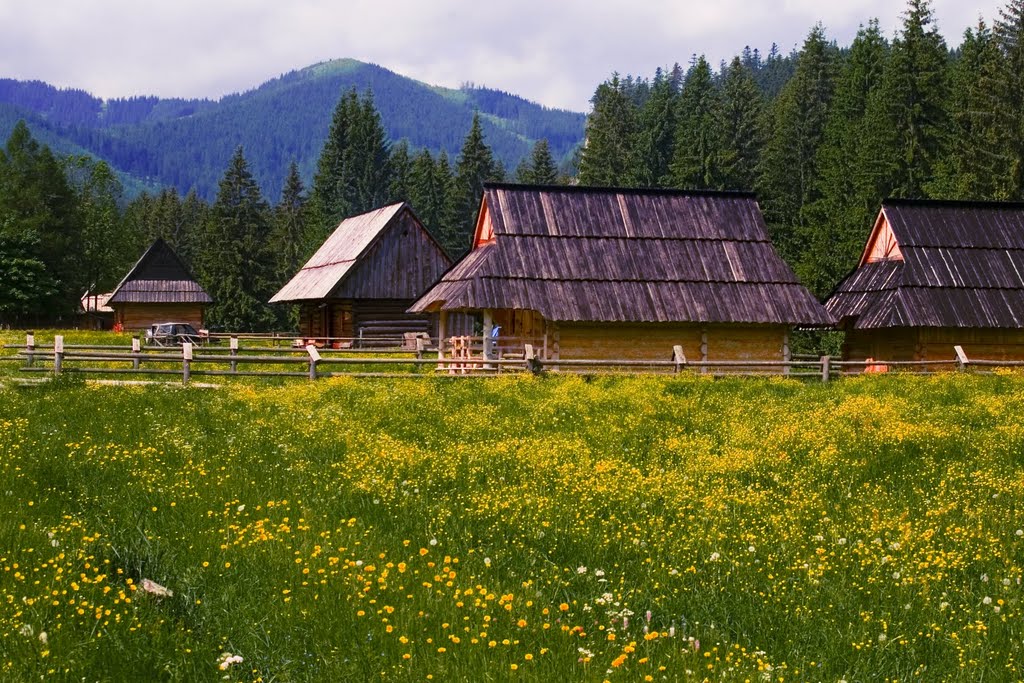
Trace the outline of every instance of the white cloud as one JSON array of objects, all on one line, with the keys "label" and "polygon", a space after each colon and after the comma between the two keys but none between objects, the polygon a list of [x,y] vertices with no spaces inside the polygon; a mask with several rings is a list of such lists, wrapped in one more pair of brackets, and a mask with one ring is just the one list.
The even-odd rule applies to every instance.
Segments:
[{"label": "white cloud", "polygon": [[[780,3],[750,3],[743,0],[690,1],[654,0],[567,0],[560,2],[529,0],[501,4],[458,0],[350,0],[346,2],[258,0],[92,0],[51,0],[35,3],[6,0],[0,5],[0,76],[44,80],[62,86],[83,88],[105,97],[145,94],[190,97],[215,97],[254,86],[281,73],[319,61],[346,56],[371,61],[421,80],[454,87],[467,80],[514,92],[554,106],[584,109],[595,85],[613,72],[650,74],[656,66],[687,61],[692,53],[705,53],[714,65],[749,45],[766,51],[774,40],[784,52],[799,46],[810,27],[819,20],[841,45],[850,42],[859,24],[877,16],[890,36],[897,27],[906,4],[889,0],[849,0],[827,3],[816,0],[784,0]],[[1000,0],[981,0],[973,7],[956,0],[937,0],[934,5],[937,22],[949,42],[957,45],[964,30],[983,15],[991,22]]]}]

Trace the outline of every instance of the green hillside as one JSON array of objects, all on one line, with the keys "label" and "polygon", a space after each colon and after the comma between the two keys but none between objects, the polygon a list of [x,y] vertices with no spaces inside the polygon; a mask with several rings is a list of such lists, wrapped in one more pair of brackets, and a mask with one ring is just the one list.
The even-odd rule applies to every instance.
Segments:
[{"label": "green hillside", "polygon": [[552,110],[507,93],[484,88],[449,89],[430,86],[377,66],[352,60],[334,60],[282,75],[250,91],[226,96],[217,101],[141,97],[104,101],[78,90],[60,90],[43,83],[0,80],[0,136],[7,136],[16,121],[24,116],[34,134],[58,150],[84,150],[106,160],[120,172],[156,185],[173,185],[183,192],[193,187],[209,200],[235,147],[243,145],[258,182],[270,199],[277,200],[287,165],[295,159],[309,181],[339,95],[354,86],[360,92],[371,89],[391,141],[406,139],[411,146],[456,156],[476,110],[480,110],[488,143],[507,168],[513,168],[539,138],[547,138],[557,158],[566,158],[583,139],[584,114]]}]

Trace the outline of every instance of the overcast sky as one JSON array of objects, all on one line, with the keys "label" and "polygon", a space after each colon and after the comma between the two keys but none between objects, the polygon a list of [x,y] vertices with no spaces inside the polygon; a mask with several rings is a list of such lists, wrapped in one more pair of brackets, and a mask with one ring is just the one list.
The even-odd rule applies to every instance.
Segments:
[{"label": "overcast sky", "polygon": [[[773,41],[785,52],[798,45],[814,22],[822,21],[829,36],[845,46],[853,38],[859,24],[878,16],[887,35],[894,33],[906,3],[892,0],[699,0],[519,0],[499,3],[475,0],[0,0],[0,77],[43,80],[59,86],[82,88],[104,98],[145,94],[212,98],[251,88],[282,73],[333,58],[354,57],[430,83],[456,87],[466,81],[510,91],[551,106],[585,111],[595,86],[613,71],[649,75],[657,66],[686,61],[692,53],[705,53],[714,65],[748,45],[767,51]],[[938,26],[950,44],[959,45],[964,30],[983,15],[990,24],[1004,0],[933,0]]]}]

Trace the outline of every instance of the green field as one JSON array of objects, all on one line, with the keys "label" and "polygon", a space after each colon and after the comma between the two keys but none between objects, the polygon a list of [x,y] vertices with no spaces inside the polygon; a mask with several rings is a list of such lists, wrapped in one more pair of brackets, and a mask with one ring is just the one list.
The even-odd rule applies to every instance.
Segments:
[{"label": "green field", "polygon": [[[39,387],[0,389],[0,680],[260,680],[264,681],[465,680],[1019,680],[1024,649],[1021,603],[1024,543],[1024,375],[869,376],[824,384],[765,379],[528,377],[460,380],[326,380],[265,386],[240,382],[221,389],[89,386],[70,380]],[[146,579],[174,592],[162,597],[141,589]]]}]

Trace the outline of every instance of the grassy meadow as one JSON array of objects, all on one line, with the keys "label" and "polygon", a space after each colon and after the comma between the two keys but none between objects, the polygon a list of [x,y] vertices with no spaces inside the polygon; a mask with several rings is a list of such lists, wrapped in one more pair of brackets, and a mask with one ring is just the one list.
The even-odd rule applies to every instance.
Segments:
[{"label": "grassy meadow", "polygon": [[1022,677],[1024,531],[1024,375],[877,376],[820,384],[770,379],[518,377],[453,381],[338,378],[269,386],[242,381],[221,389],[89,386],[68,380],[37,388],[0,387],[0,680],[338,681],[395,680],[702,680],[749,681],[1017,680]]}]

